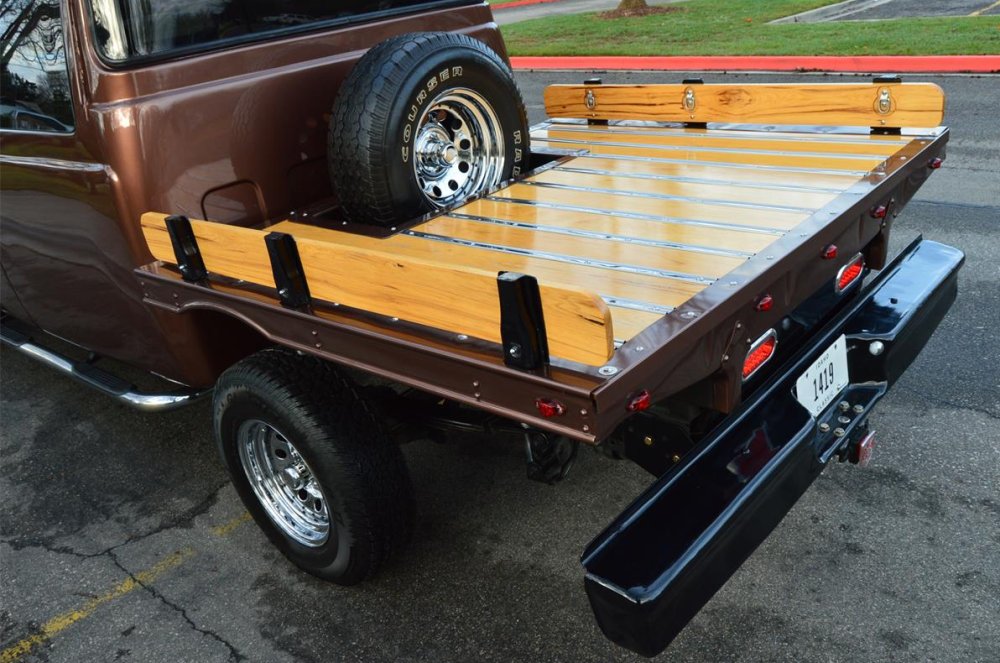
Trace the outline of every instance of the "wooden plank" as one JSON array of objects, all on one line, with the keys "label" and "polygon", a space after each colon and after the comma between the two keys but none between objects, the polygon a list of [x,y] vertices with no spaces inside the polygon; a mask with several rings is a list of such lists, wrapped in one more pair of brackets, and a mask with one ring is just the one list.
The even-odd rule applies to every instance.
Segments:
[{"label": "wooden plank", "polygon": [[[547,114],[551,117],[573,117],[607,119],[631,119],[673,122],[719,122],[834,126],[935,127],[942,122],[946,97],[939,86],[929,83],[873,84],[827,83],[823,84],[775,84],[629,85],[553,85],[546,88],[544,97]],[[885,113],[878,112],[883,93],[888,93],[888,106]],[[694,94],[694,107],[684,105],[688,91]]]},{"label": "wooden plank", "polygon": [[[457,268],[479,269],[494,272],[500,270],[519,272],[534,275],[541,282],[556,287],[581,288],[600,295],[625,298],[661,306],[675,307],[685,302],[704,288],[699,284],[659,277],[628,273],[576,264],[568,264],[522,255],[514,255],[400,234],[381,240],[284,220],[269,229],[289,233],[299,237],[357,247],[370,248],[374,246],[394,256],[432,260]],[[621,339],[621,320],[626,311],[616,308],[614,314],[615,335]]]},{"label": "wooden plank", "polygon": [[456,212],[518,222],[626,236],[655,241],[680,243],[734,251],[759,252],[776,240],[776,236],[742,231],[629,218],[596,212],[578,212],[511,203],[500,200],[480,199],[467,204]]},{"label": "wooden plank", "polygon": [[621,155],[667,159],[678,159],[702,163],[726,163],[799,168],[808,169],[821,169],[825,171],[844,171],[866,173],[880,165],[885,160],[879,157],[852,158],[816,156],[801,154],[784,154],[729,151],[707,151],[694,148],[687,150],[675,150],[660,146],[646,146],[641,140],[619,143],[604,143],[570,139],[533,139],[533,144],[543,143],[552,149],[567,150],[586,150],[593,154],[602,155]]},{"label": "wooden plank", "polygon": [[737,209],[726,206],[671,200],[639,197],[622,194],[590,193],[541,187],[522,184],[514,184],[495,193],[493,198],[514,199],[587,207],[611,212],[638,213],[683,219],[703,220],[742,226],[789,230],[808,218],[809,214],[805,212],[791,212],[771,210]]},{"label": "wooden plank", "polygon": [[635,337],[649,326],[664,317],[657,313],[639,311],[619,308],[614,308],[615,332],[615,336],[617,340],[624,341]]},{"label": "wooden plank", "polygon": [[893,154],[905,145],[900,143],[872,142],[864,144],[822,140],[821,134],[801,134],[796,138],[786,138],[776,139],[758,131],[747,136],[717,135],[710,132],[699,133],[661,127],[653,128],[593,125],[585,127],[551,126],[532,133],[532,139],[546,137],[603,142],[641,142],[647,144],[689,148],[698,147],[719,149],[771,151],[778,153],[822,153],[885,157]]},{"label": "wooden plank", "polygon": [[808,208],[814,210],[821,208],[835,198],[839,194],[824,192],[812,192],[800,190],[781,190],[754,188],[739,188],[731,185],[637,178],[627,176],[584,173],[564,170],[557,167],[530,177],[530,181],[602,189],[613,189],[643,193],[676,196],[705,201],[714,200],[752,205]]},{"label": "wooden plank", "polygon": [[836,174],[801,171],[778,171],[720,164],[699,164],[675,163],[637,159],[616,159],[598,155],[577,156],[562,165],[568,168],[577,167],[603,170],[620,174],[638,174],[705,179],[736,187],[780,188],[785,187],[818,188],[843,192],[859,181],[859,176],[848,173]]},{"label": "wooden plank", "polygon": [[[318,241],[295,232],[304,270],[314,297],[451,332],[461,333],[499,343],[500,315],[495,270],[457,267],[432,260],[406,257],[387,252],[348,246],[340,242]],[[612,319],[606,303],[596,295],[574,287],[553,286],[539,278],[551,354],[555,356],[592,365],[603,364],[613,353]],[[191,221],[208,271],[272,287],[274,283],[264,239],[267,232],[204,221]],[[154,258],[174,264],[176,260],[164,222],[165,215],[149,213],[142,216],[142,230]],[[333,233],[329,238],[341,238],[347,233]]]},{"label": "wooden plank", "polygon": [[670,248],[654,247],[600,239],[577,237],[541,232],[534,230],[479,222],[444,216],[432,220],[418,227],[419,231],[477,242],[551,253],[566,254],[585,260],[606,261],[649,268],[674,271],[714,279],[721,277],[744,263],[747,258],[707,254]]}]

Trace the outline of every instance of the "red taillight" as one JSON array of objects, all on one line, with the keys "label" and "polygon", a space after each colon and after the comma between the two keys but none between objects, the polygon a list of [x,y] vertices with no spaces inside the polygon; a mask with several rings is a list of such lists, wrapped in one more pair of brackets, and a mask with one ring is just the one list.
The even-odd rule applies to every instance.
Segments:
[{"label": "red taillight", "polygon": [[836,258],[838,254],[838,249],[836,245],[831,244],[825,247],[821,253],[821,257],[826,260],[828,260]]},{"label": "red taillight", "polygon": [[544,417],[549,418],[565,414],[566,410],[565,406],[556,400],[544,398],[537,398],[535,404],[537,409]]},{"label": "red taillight", "polygon": [[752,345],[747,355],[743,366],[742,375],[744,380],[748,379],[755,373],[773,356],[777,343],[777,336],[775,330],[770,329],[756,341]]},{"label": "red taillight", "polygon": [[634,412],[643,411],[649,408],[651,404],[651,395],[648,390],[643,390],[630,399],[626,407],[629,412]]},{"label": "red taillight", "polygon": [[939,169],[943,164],[944,158],[940,157],[935,157],[928,162],[928,167],[931,169]]},{"label": "red taillight", "polygon": [[755,310],[761,312],[765,312],[771,310],[773,306],[773,297],[769,294],[765,294],[756,299],[755,305]]},{"label": "red taillight", "polygon": [[863,272],[865,263],[862,255],[858,254],[848,263],[841,268],[836,277],[836,291],[839,293],[844,291],[853,284],[858,281]]},{"label": "red taillight", "polygon": [[888,214],[888,205],[880,205],[871,209],[870,212],[871,217],[877,219],[884,219]]}]

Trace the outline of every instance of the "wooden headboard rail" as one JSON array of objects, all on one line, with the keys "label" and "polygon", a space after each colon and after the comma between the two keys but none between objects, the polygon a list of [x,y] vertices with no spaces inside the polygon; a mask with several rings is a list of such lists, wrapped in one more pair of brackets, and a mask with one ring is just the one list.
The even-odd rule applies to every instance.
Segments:
[{"label": "wooden headboard rail", "polygon": [[569,85],[550,85],[543,94],[548,117],[586,118],[596,120],[640,120],[693,123],[735,123],[824,126],[858,126],[890,129],[908,127],[936,127],[943,121],[945,97],[941,87],[930,83],[875,82],[871,83],[779,84],[698,84],[605,85],[597,84]]}]

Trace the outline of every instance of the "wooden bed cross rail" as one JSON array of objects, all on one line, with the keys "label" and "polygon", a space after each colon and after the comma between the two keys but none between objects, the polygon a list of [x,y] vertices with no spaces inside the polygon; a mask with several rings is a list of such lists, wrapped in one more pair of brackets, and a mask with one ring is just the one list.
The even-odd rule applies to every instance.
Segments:
[{"label": "wooden bed cross rail", "polygon": [[731,123],[900,128],[905,127],[937,127],[943,119],[946,98],[940,86],[929,83],[875,82],[871,83],[781,84],[747,84],[551,85],[543,92],[547,116],[610,120],[624,119],[692,123],[722,122]]},{"label": "wooden bed cross rail", "polygon": [[[294,239],[304,280],[303,295],[449,332],[502,343],[500,302],[497,272],[465,267],[313,239],[299,237]],[[602,365],[614,354],[612,319],[607,305],[599,295],[584,290],[543,284],[538,284],[549,350],[553,356],[589,365]],[[191,219],[191,235],[209,273],[275,288],[274,267],[265,240],[267,231]],[[166,223],[166,215],[146,212],[140,223],[153,258],[174,265],[177,260]],[[298,267],[293,261],[284,266],[293,277]],[[298,299],[287,303],[294,306],[305,303]]]}]

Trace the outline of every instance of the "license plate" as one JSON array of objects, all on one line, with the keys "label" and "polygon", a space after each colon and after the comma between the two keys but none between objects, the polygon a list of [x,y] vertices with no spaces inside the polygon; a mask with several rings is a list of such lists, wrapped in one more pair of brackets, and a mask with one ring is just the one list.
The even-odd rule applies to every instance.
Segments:
[{"label": "license plate", "polygon": [[814,417],[823,412],[849,383],[845,337],[841,335],[798,379],[796,385],[796,398]]}]

